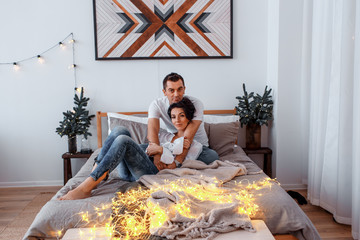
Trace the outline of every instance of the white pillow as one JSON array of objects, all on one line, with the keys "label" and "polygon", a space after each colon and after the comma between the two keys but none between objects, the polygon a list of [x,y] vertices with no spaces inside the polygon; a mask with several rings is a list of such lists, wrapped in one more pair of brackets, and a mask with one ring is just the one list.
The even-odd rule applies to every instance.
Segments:
[{"label": "white pillow", "polygon": [[[138,116],[121,114],[112,112],[108,112],[107,114],[108,118],[108,134],[112,133],[111,132],[110,125],[111,127],[111,118],[126,120],[135,122],[145,124],[147,125],[148,119],[147,117],[142,117]],[[164,122],[160,118],[160,128],[166,130],[167,128]]]},{"label": "white pillow", "polygon": [[239,116],[237,115],[204,115],[204,122],[209,123],[226,123],[239,121]]},{"label": "white pillow", "polygon": [[147,117],[143,117],[128,115],[116,113],[109,112],[107,113],[108,119],[108,134],[112,133],[111,132],[110,125],[111,127],[111,118],[117,118],[119,119],[131,121],[144,124],[148,125],[147,124],[148,119]]}]

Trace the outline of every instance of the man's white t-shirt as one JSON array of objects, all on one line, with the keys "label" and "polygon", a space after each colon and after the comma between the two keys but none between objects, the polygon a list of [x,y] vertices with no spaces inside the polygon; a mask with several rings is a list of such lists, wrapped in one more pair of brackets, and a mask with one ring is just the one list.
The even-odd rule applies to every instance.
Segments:
[{"label": "man's white t-shirt", "polygon": [[[177,132],[177,130],[172,123],[170,117],[169,117],[167,112],[170,105],[167,97],[165,95],[164,97],[156,99],[150,104],[148,112],[148,118],[152,118],[161,119],[165,124],[167,128],[167,131],[173,133]],[[208,139],[205,130],[203,120],[203,115],[204,107],[202,102],[198,99],[190,96],[186,96],[187,98],[191,100],[195,107],[196,111],[195,111],[193,120],[198,120],[202,121],[202,122],[197,131],[194,138],[195,140],[203,145],[208,147]]]}]

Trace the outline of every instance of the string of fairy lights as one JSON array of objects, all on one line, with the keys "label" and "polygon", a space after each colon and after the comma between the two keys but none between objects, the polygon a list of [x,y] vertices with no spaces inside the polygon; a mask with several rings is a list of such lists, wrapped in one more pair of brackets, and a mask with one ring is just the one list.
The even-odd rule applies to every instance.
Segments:
[{"label": "string of fairy lights", "polygon": [[[244,179],[240,181],[234,181],[223,183],[215,178],[213,178],[205,185],[197,183],[188,179],[179,179],[171,181],[165,181],[161,184],[155,184],[150,188],[139,187],[130,189],[124,193],[119,191],[112,200],[113,203],[99,206],[94,206],[94,212],[80,212],[72,217],[79,220],[73,227],[87,229],[91,230],[87,232],[80,231],[81,239],[94,239],[101,236],[102,237],[116,240],[125,239],[140,239],[145,240],[152,239],[152,234],[157,235],[159,229],[169,229],[169,222],[176,224],[178,223],[172,219],[193,219],[195,227],[197,220],[202,218],[205,213],[197,209],[203,202],[208,203],[212,202],[220,208],[224,207],[227,208],[229,204],[236,204],[236,211],[232,213],[236,216],[255,218],[261,216],[263,211],[257,203],[257,199],[269,191],[276,185],[281,185],[276,179],[265,178],[257,182]],[[176,201],[170,204],[161,204],[151,196],[156,192],[160,192],[165,193],[169,196],[176,196]],[[58,240],[64,235],[66,227],[61,228],[54,232]],[[187,220],[185,226],[189,227],[192,221]]]},{"label": "string of fairy lights", "polygon": [[44,64],[45,62],[45,54],[52,50],[56,48],[65,49],[67,45],[70,45],[72,50],[72,64],[68,66],[68,68],[73,70],[74,78],[74,90],[80,93],[81,89],[81,88],[77,86],[77,76],[76,72],[77,66],[75,63],[75,42],[74,35],[75,34],[71,33],[70,34],[66,36],[66,37],[49,48],[33,56],[18,60],[9,62],[0,62],[0,65],[9,65],[13,67],[14,71],[19,71],[24,63],[30,61],[37,59],[38,63],[40,64]]}]

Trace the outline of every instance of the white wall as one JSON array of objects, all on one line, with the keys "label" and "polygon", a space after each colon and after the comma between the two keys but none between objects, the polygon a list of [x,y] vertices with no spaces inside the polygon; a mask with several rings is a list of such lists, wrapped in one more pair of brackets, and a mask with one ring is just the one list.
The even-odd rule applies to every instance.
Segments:
[{"label": "white wall", "polygon": [[302,182],[302,169],[303,164],[307,159],[303,159],[302,150],[301,134],[305,131],[302,128],[301,107],[301,94],[300,96],[301,84],[302,44],[302,32],[303,0],[294,0],[292,1],[280,0],[279,23],[279,63],[278,86],[277,90],[278,94],[277,103],[277,125],[276,172],[278,173],[279,181],[287,184],[295,186]]},{"label": "white wall", "polygon": [[270,146],[273,150],[273,171],[283,187],[289,189],[306,188],[304,179],[307,177],[307,155],[304,151],[307,144],[307,139],[305,135],[308,129],[304,123],[307,113],[304,101],[301,97],[301,93],[305,88],[303,81],[307,77],[301,75],[301,69],[306,63],[302,61],[303,35],[303,9],[304,0],[298,0],[289,1],[285,0],[270,0],[268,15],[269,19],[268,38],[268,82],[274,89],[274,121],[270,129]]},{"label": "white wall", "polygon": [[[172,71],[180,73],[185,79],[188,94],[196,96],[203,100],[206,109],[232,109],[237,103],[235,97],[242,94],[242,83],[246,83],[248,90],[262,92],[267,83],[268,21],[268,0],[233,0],[234,59],[190,60],[148,60],[116,61],[94,61],[94,37],[92,9],[92,1],[84,0],[58,2],[46,0],[15,0],[0,2],[0,54],[0,62],[12,62],[36,55],[52,46],[73,31],[75,40],[75,61],[78,66],[77,71],[77,84],[85,87],[86,96],[90,98],[89,111],[94,114],[96,110],[107,111],[135,111],[146,110],[150,102],[155,98],[161,96],[161,80],[168,73]],[[11,65],[0,65],[0,107],[2,111],[0,129],[0,186],[61,185],[63,177],[63,168],[61,156],[67,149],[67,142],[55,133],[55,129],[62,118],[62,112],[73,107],[74,73],[67,68],[72,62],[72,53],[70,48],[63,50],[55,48],[44,55],[45,63],[40,65],[34,60],[23,62],[19,71],[14,72]],[[280,158],[286,158],[287,165],[277,169],[278,178],[287,183],[300,183],[295,171],[290,165],[297,160],[286,154],[293,149],[280,148],[286,152]],[[285,94],[288,88],[296,92],[296,86],[292,86],[292,82],[297,82],[296,78],[284,76],[288,80],[282,92],[283,96],[278,99],[283,102],[281,116],[294,107],[285,103],[293,97]],[[94,134],[90,139],[91,147],[96,148],[95,120],[90,129]],[[293,57],[284,55],[281,60],[293,64]],[[296,129],[291,131],[292,137],[297,138]],[[287,125],[278,138],[291,127]],[[279,80],[279,88],[285,82]]]}]

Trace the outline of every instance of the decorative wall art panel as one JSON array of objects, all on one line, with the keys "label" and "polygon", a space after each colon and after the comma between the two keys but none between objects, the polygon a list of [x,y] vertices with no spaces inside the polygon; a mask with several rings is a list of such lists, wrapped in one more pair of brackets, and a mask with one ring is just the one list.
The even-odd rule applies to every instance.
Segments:
[{"label": "decorative wall art panel", "polygon": [[201,58],[232,58],[232,0],[93,0],[94,12],[95,44],[95,54],[97,60],[118,59],[164,59]]}]

